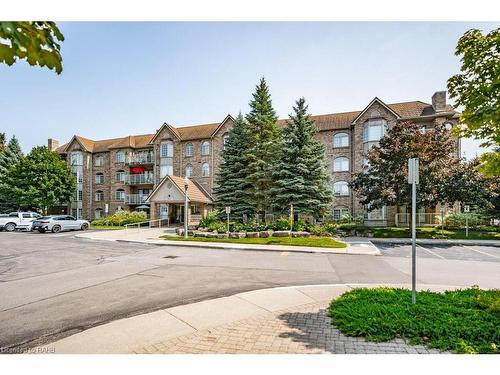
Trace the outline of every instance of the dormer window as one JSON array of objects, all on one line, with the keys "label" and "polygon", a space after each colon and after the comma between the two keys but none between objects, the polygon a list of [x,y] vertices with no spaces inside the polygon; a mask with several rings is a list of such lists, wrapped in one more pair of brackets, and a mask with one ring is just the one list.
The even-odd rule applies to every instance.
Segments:
[{"label": "dormer window", "polygon": [[368,152],[371,147],[378,144],[380,139],[385,135],[386,129],[386,121],[382,119],[374,119],[372,120],[368,120],[365,124],[363,130],[364,153]]},{"label": "dormer window", "polygon": [[160,148],[160,155],[162,158],[167,157],[173,157],[173,142],[171,141],[165,141],[161,143]]}]

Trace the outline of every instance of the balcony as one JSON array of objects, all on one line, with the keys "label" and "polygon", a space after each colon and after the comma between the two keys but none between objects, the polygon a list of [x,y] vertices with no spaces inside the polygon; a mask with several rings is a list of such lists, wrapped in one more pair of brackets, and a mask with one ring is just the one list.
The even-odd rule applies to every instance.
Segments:
[{"label": "balcony", "polygon": [[126,175],[125,182],[126,184],[131,185],[152,184],[154,184],[154,174],[152,173],[143,173],[139,174],[134,174]]},{"label": "balcony", "polygon": [[129,155],[128,156],[126,162],[131,165],[143,165],[152,164],[154,163],[154,159],[153,152],[141,152],[139,153],[133,153]]},{"label": "balcony", "polygon": [[149,196],[145,194],[128,194],[130,195],[126,195],[125,200],[126,204],[133,205],[143,204],[146,203],[146,198]]}]

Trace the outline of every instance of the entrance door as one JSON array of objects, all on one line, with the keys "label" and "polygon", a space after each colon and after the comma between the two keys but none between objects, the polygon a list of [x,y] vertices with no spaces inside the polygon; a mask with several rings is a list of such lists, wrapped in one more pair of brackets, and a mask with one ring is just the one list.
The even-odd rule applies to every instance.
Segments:
[{"label": "entrance door", "polygon": [[169,204],[160,204],[159,207],[159,218],[163,220],[164,219],[168,219],[169,214],[168,205]]}]

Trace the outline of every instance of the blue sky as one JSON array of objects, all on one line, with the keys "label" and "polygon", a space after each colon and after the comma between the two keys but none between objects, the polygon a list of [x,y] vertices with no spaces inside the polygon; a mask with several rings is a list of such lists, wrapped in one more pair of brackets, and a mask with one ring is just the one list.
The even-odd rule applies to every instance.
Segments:
[{"label": "blue sky", "polygon": [[[459,70],[459,59],[453,54],[457,40],[468,29],[474,27],[487,31],[499,26],[491,23],[350,23],[346,22],[318,23],[69,23],[59,24],[66,39],[62,47],[64,71],[61,75],[20,62],[11,67],[0,65],[1,113],[0,131],[17,135],[25,152],[35,145],[45,145],[49,136],[65,142],[75,133],[94,139],[154,132],[165,121],[176,126],[182,126],[221,121],[229,113],[245,112],[255,85],[261,76],[265,76],[271,90],[274,105],[280,117],[287,117],[295,100],[301,96],[305,97],[313,114],[320,114],[363,109],[376,95],[387,103],[414,100],[429,102],[434,91],[446,89],[446,80]],[[464,142],[464,150],[470,158],[478,151],[477,142]]]}]

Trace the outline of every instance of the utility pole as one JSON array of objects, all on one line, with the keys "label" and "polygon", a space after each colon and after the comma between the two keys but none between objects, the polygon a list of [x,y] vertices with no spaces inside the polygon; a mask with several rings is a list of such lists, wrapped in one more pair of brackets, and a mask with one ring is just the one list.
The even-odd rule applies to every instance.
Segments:
[{"label": "utility pole", "polygon": [[416,189],[419,182],[419,158],[412,158],[408,160],[408,183],[412,185],[412,251],[412,304],[416,304]]}]

